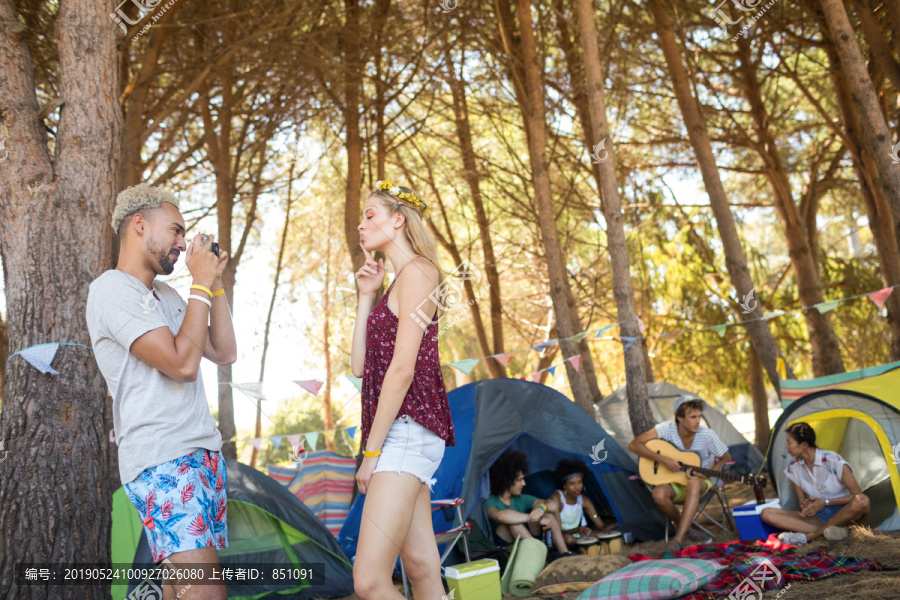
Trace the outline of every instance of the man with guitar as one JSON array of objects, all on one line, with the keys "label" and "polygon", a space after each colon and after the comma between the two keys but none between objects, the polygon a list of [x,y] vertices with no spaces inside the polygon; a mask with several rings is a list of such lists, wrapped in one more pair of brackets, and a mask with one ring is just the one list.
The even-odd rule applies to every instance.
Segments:
[{"label": "man with guitar", "polygon": [[[684,462],[647,447],[649,441],[659,439],[668,442],[682,452],[692,452],[699,455],[701,468],[705,470],[718,470],[731,459],[727,447],[712,429],[700,426],[705,401],[689,396],[681,396],[674,402],[675,420],[661,423],[633,439],[628,449],[651,463],[660,465],[672,473],[680,473]],[[677,531],[668,548],[680,551],[685,536],[698,543],[711,543],[712,539],[698,530],[691,529],[692,517],[696,513],[701,495],[715,485],[711,478],[702,478],[687,466],[683,484],[674,482],[655,486],[652,492],[653,499],[662,513],[677,525]],[[680,514],[675,505],[676,501],[685,503]],[[648,480],[642,469],[642,479]]]}]

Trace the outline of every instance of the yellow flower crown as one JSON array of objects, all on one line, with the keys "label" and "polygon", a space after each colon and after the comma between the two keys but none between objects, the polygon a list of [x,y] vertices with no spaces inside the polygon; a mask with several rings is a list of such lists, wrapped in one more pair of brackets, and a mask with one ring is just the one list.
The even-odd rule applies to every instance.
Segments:
[{"label": "yellow flower crown", "polygon": [[384,191],[404,202],[420,210],[422,215],[427,215],[429,211],[427,204],[417,195],[414,193],[403,192],[400,187],[392,185],[389,179],[381,180],[376,183],[376,189],[380,191]]}]

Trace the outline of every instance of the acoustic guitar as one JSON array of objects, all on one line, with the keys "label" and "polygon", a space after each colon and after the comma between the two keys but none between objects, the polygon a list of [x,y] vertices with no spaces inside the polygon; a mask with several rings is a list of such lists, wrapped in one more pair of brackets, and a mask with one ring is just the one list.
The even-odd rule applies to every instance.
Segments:
[{"label": "acoustic guitar", "polygon": [[766,484],[766,477],[751,474],[743,475],[699,467],[701,459],[697,453],[688,451],[681,451],[669,442],[659,439],[652,439],[645,443],[649,449],[656,454],[668,457],[678,461],[681,469],[675,473],[659,462],[641,456],[639,460],[639,473],[642,480],[651,485],[658,485],[670,483],[677,483],[686,486],[688,481],[685,471],[689,468],[695,473],[709,477],[716,477],[728,481],[737,481],[753,487],[757,502],[761,504],[765,501],[763,489]]}]

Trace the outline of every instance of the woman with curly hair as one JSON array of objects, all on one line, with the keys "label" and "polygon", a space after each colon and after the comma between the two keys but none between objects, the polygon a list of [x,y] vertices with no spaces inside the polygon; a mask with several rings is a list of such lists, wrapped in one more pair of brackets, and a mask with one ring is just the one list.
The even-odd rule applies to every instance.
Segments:
[{"label": "woman with curly hair", "polygon": [[494,534],[494,542],[501,546],[511,543],[518,537],[526,538],[543,537],[545,531],[549,531],[554,549],[562,555],[570,554],[564,542],[558,514],[560,507],[558,503],[552,499],[548,501],[522,493],[525,483],[525,475],[529,467],[526,454],[520,451],[506,450],[489,469],[491,495],[483,502]]},{"label": "woman with curly hair", "polygon": [[[600,518],[594,505],[590,499],[583,495],[584,484],[589,473],[588,467],[583,461],[563,459],[558,462],[554,475],[556,483],[559,489],[551,496],[551,500],[557,502],[561,507],[559,513],[553,516],[560,519],[560,526],[567,546],[575,545],[578,538],[597,536],[610,531],[614,525],[608,525]],[[589,515],[594,528],[589,527],[585,514]]]}]

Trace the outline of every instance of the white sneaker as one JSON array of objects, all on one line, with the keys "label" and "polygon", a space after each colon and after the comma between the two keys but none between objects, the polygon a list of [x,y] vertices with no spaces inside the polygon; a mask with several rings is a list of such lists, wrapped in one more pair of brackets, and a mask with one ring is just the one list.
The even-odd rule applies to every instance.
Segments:
[{"label": "white sneaker", "polygon": [[796,532],[783,532],[776,537],[784,543],[797,546],[804,545],[808,543],[806,535],[804,533]]},{"label": "white sneaker", "polygon": [[833,526],[829,526],[824,530],[823,534],[826,539],[830,541],[840,541],[846,539],[849,535],[849,529],[845,527]]}]

